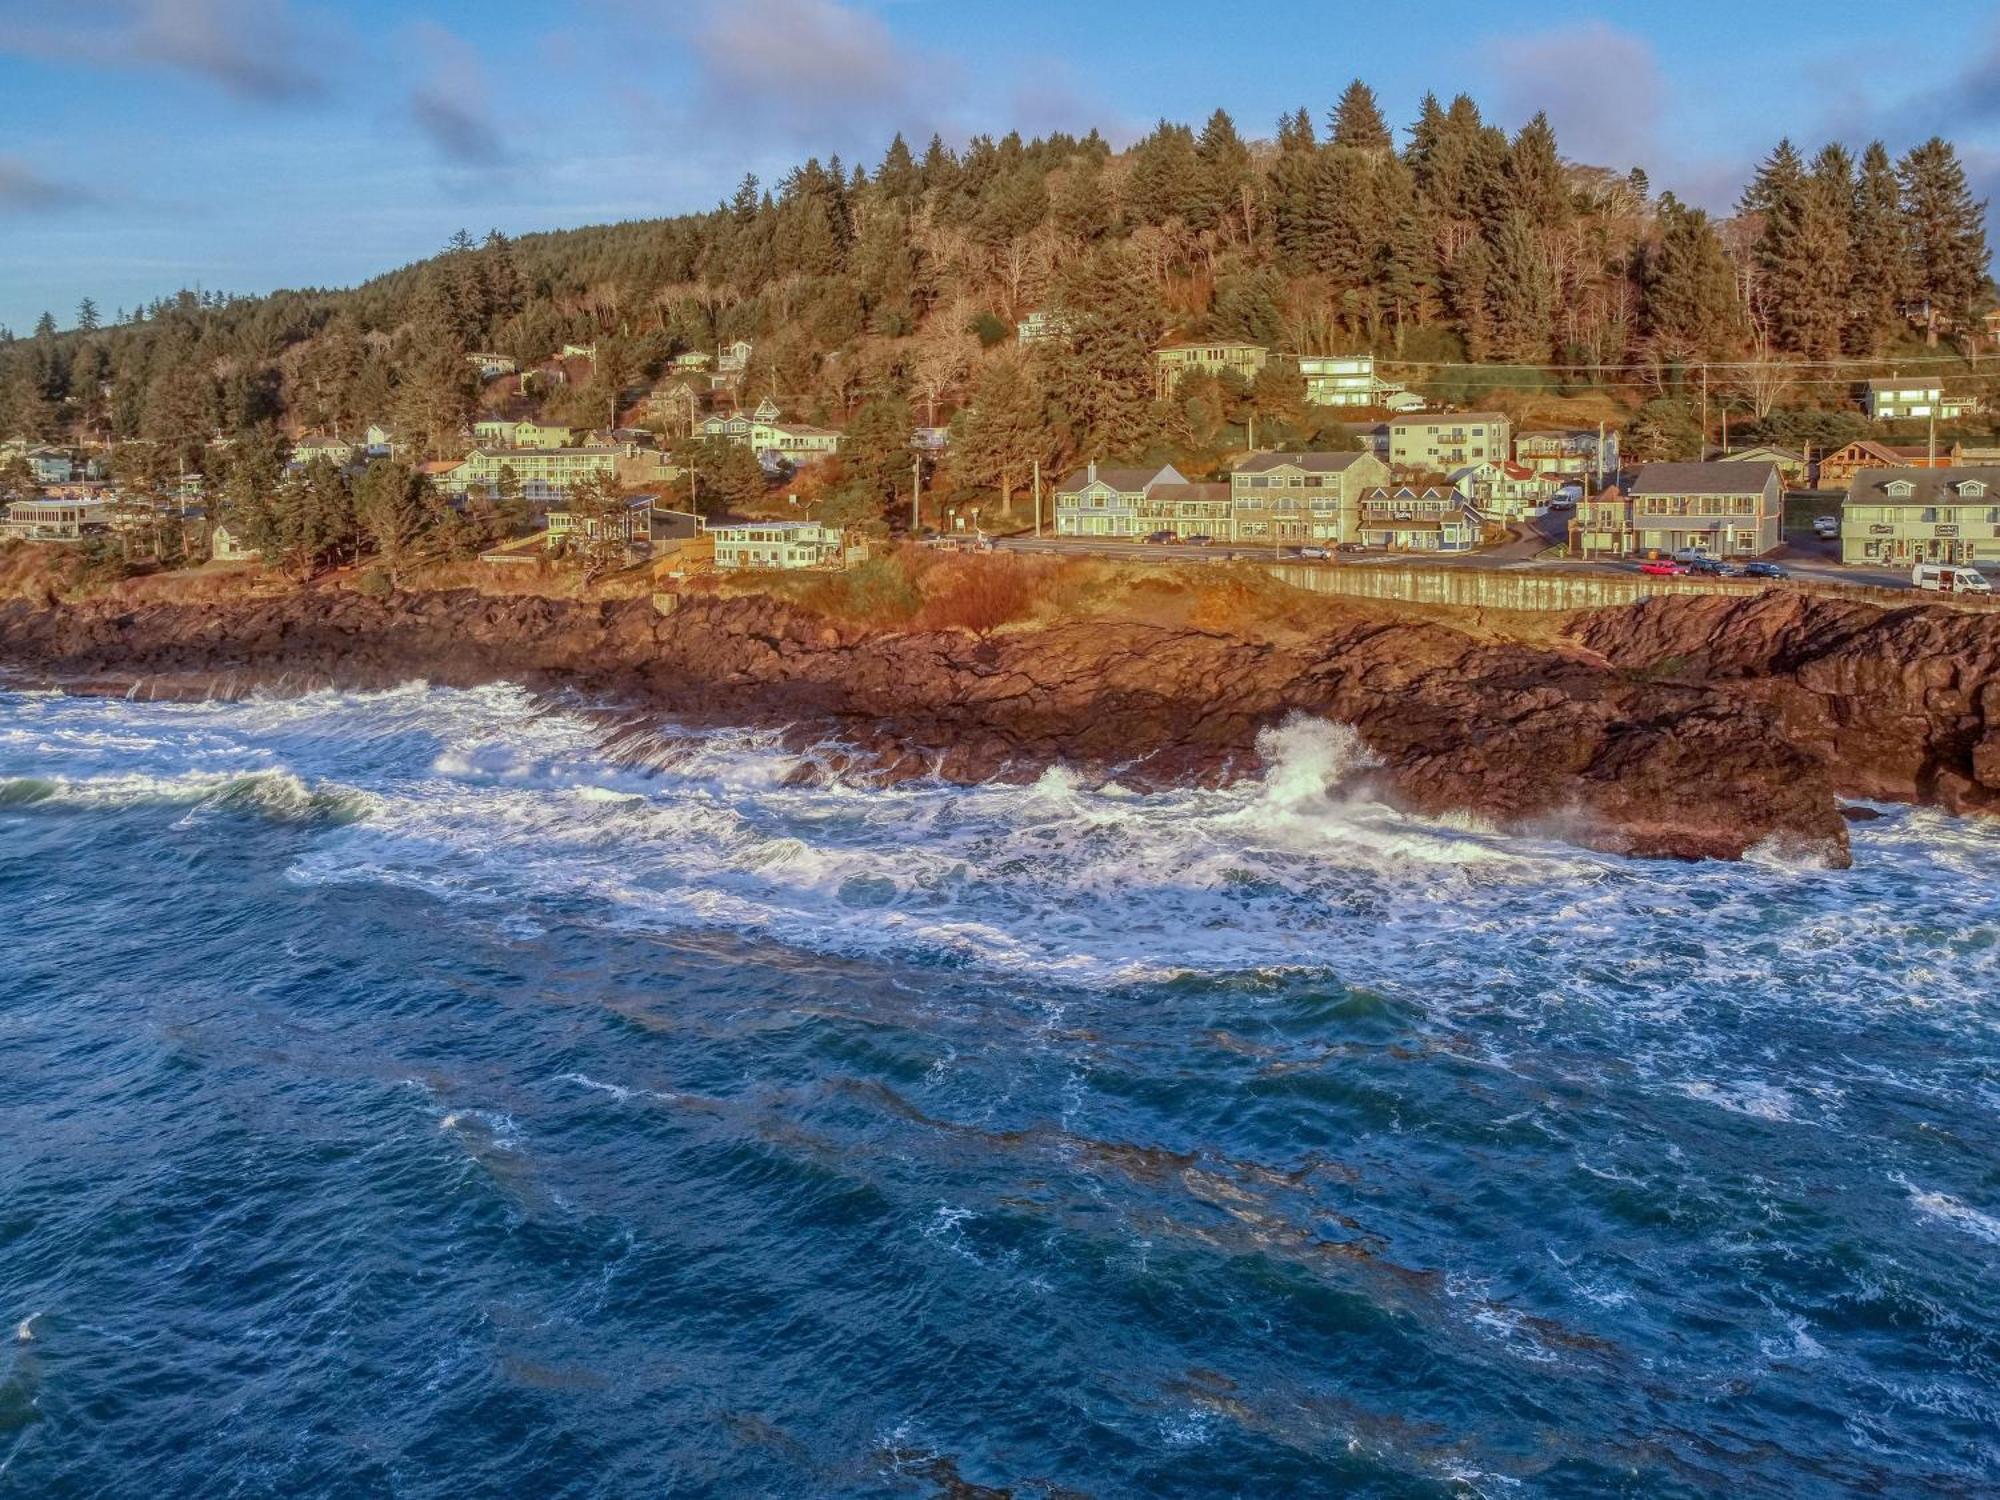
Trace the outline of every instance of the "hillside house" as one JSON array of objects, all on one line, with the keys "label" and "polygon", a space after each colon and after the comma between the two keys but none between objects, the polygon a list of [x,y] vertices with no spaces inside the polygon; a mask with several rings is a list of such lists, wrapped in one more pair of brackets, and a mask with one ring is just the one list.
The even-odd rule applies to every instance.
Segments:
[{"label": "hillside house", "polygon": [[1142,537],[1159,528],[1147,523],[1151,513],[1147,508],[1150,492],[1161,485],[1186,485],[1189,481],[1169,464],[1153,468],[1101,466],[1093,461],[1084,469],[1073,472],[1057,486],[1054,497],[1055,531],[1057,536]]},{"label": "hillside house", "polygon": [[1157,385],[1162,394],[1170,393],[1184,375],[1197,371],[1212,374],[1234,374],[1247,381],[1254,378],[1268,361],[1269,351],[1265,346],[1241,341],[1211,340],[1167,345],[1155,350]]},{"label": "hillside house", "polygon": [[466,361],[477,370],[482,380],[487,381],[518,372],[518,362],[512,357],[492,352],[472,352],[465,356]]},{"label": "hillside house", "polygon": [[1016,323],[1017,341],[1024,346],[1055,338],[1068,336],[1072,324],[1066,313],[1050,310],[1036,310],[1028,313]]},{"label": "hillside house", "polygon": [[497,497],[503,470],[510,470],[523,498],[535,502],[561,501],[575,484],[598,476],[615,477],[623,449],[607,446],[542,450],[475,448],[458,464],[437,477],[441,488],[450,495]]},{"label": "hillside house", "polygon": [[1971,565],[2000,563],[2000,467],[1963,467],[1931,470],[1883,469],[1860,471],[1851,479],[1842,513],[1841,541],[1843,561],[1906,568],[1921,562]]},{"label": "hillside house", "polygon": [[752,521],[708,525],[707,534],[714,544],[714,566],[722,570],[757,568],[794,570],[843,566],[845,559],[844,538],[839,528],[812,521]]},{"label": "hillside house", "polygon": [[1724,462],[1649,463],[1641,467],[1626,492],[1632,507],[1631,527],[1637,550],[1667,553],[1694,548],[1719,558],[1753,558],[1775,550],[1781,544],[1782,492],[1776,464]]},{"label": "hillside house", "polygon": [[113,506],[97,500],[39,498],[12,502],[7,506],[4,522],[0,522],[0,531],[10,538],[35,542],[75,542],[89,535],[109,532],[114,522]]},{"label": "hillside house", "polygon": [[291,446],[289,462],[295,469],[321,460],[343,468],[356,461],[356,444],[334,437],[306,437],[296,440]]},{"label": "hillside house", "polygon": [[365,430],[362,445],[367,456],[374,458],[391,456],[395,446],[393,430],[382,423],[370,423]]},{"label": "hillside house", "polygon": [[1356,539],[1360,496],[1367,488],[1386,485],[1391,477],[1387,466],[1371,453],[1267,452],[1249,455],[1230,475],[1231,512],[1229,537],[1232,541],[1276,544],[1335,544]]},{"label": "hillside house", "polygon": [[1503,414],[1491,411],[1450,414],[1417,414],[1394,417],[1388,425],[1390,442],[1389,461],[1394,467],[1431,472],[1445,472],[1468,465],[1508,459],[1513,455],[1510,420]]},{"label": "hillside house", "polygon": [[1483,517],[1465,496],[1449,486],[1405,486],[1377,486],[1363,491],[1359,498],[1358,537],[1363,546],[1386,551],[1451,554],[1471,551],[1481,543],[1484,527]]},{"label": "hillside house", "polygon": [[1870,419],[1880,421],[1920,419],[1943,415],[1943,391],[1940,383],[1931,377],[1892,377],[1867,381],[1863,389],[1862,409]]}]

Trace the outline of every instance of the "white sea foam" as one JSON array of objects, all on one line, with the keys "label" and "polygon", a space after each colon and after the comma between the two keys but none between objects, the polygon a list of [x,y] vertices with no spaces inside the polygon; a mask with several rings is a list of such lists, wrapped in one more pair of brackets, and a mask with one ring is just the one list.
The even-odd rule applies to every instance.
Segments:
[{"label": "white sea foam", "polygon": [[2000,1246],[2000,1218],[1971,1206],[1948,1194],[1922,1188],[1897,1175],[1891,1179],[1906,1189],[1912,1205],[1921,1218],[1958,1230],[1990,1245]]},{"label": "white sea foam", "polygon": [[[1094,986],[1189,973],[1330,969],[1345,982],[1419,997],[1431,1007],[1471,1003],[1534,1015],[1552,1002],[1615,1001],[1657,1031],[1702,997],[1727,992],[1744,1005],[1813,998],[1828,1009],[1918,1004],[1967,1007],[1989,1026],[2000,838],[1991,827],[1900,808],[1855,829],[1857,868],[1840,872],[1776,862],[1739,867],[1630,862],[1485,829],[1472,820],[1416,818],[1375,800],[1360,742],[1346,727],[1299,717],[1264,733],[1265,776],[1233,787],[1149,793],[1089,785],[1059,766],[1027,785],[871,787],[835,777],[791,785],[799,761],[770,732],[669,734],[644,754],[587,717],[551,711],[514,687],[451,691],[411,686],[388,692],[201,704],[131,704],[10,694],[1,713],[0,780],[20,800],[56,796],[111,805],[180,800],[199,818],[220,807],[322,821],[292,871],[306,883],[385,883],[427,893],[519,940],[566,920],[659,932],[716,930],[828,954],[884,957]],[[1774,1120],[1797,1119],[1799,1099],[1778,1082],[1693,1067],[1699,1058],[1637,1051],[1634,1069],[1714,1106]]]}]

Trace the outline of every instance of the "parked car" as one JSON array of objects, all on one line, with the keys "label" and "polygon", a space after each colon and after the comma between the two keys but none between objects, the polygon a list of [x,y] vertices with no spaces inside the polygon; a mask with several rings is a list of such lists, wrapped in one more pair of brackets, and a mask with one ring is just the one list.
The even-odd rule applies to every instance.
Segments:
[{"label": "parked car", "polygon": [[1685,565],[1672,559],[1655,559],[1640,563],[1639,569],[1641,573],[1654,576],[1681,576],[1689,571]]},{"label": "parked car", "polygon": [[1296,549],[1296,555],[1303,560],[1330,560],[1332,554],[1327,548],[1315,546],[1302,546]]},{"label": "parked car", "polygon": [[1823,515],[1815,518],[1812,524],[1816,535],[1822,539],[1829,540],[1837,539],[1840,532],[1840,522],[1837,516]]},{"label": "parked car", "polygon": [[1988,595],[1993,592],[1991,584],[1983,575],[1968,567],[1919,563],[1912,570],[1912,586],[1920,590],[1945,593],[1963,593]]},{"label": "parked car", "polygon": [[1745,565],[1742,570],[1743,577],[1782,580],[1789,577],[1788,571],[1779,565],[1767,562],[1755,561]]},{"label": "parked car", "polygon": [[1178,535],[1173,531],[1164,529],[1155,531],[1146,537],[1146,542],[1154,544],[1170,544],[1178,541]]},{"label": "parked car", "polygon": [[1208,546],[1213,544],[1214,538],[1206,534],[1194,534],[1183,539],[1186,544],[1196,546]]},{"label": "parked car", "polygon": [[1337,545],[1337,551],[1341,553],[1361,553],[1368,550],[1364,543],[1356,542],[1342,542]]},{"label": "parked car", "polygon": [[1710,560],[1712,556],[1707,549],[1699,547],[1686,547],[1673,552],[1674,559],[1684,564],[1691,564],[1696,562]]},{"label": "parked car", "polygon": [[1689,574],[1713,577],[1728,577],[1735,576],[1736,570],[1730,565],[1718,559],[1703,556],[1686,564],[1686,570]]}]

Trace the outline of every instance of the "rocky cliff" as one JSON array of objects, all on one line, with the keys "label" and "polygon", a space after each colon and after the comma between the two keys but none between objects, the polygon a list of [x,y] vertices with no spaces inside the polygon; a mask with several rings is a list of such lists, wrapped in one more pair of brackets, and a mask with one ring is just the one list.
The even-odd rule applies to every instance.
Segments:
[{"label": "rocky cliff", "polygon": [[1844,861],[1847,841],[1836,794],[1932,800],[1958,810],[1987,810],[2000,803],[2000,621],[1931,607],[1891,612],[1777,592],[1755,599],[1675,598],[1572,618],[1554,642],[1522,643],[1415,620],[1359,616],[1298,643],[1277,644],[1186,628],[1087,621],[978,638],[954,632],[892,633],[842,626],[764,598],[691,598],[664,615],[646,600],[601,604],[446,593],[369,597],[328,590],[227,605],[0,605],[0,662],[71,685],[175,694],[383,686],[417,677],[452,686],[499,680],[578,688],[594,701],[701,722],[790,725],[801,739],[835,736],[883,776],[1027,777],[1054,761],[1142,786],[1255,774],[1257,732],[1297,711],[1351,723],[1379,763],[1370,773],[1384,794],[1419,812],[1459,811],[1629,854],[1728,858],[1769,839]]}]

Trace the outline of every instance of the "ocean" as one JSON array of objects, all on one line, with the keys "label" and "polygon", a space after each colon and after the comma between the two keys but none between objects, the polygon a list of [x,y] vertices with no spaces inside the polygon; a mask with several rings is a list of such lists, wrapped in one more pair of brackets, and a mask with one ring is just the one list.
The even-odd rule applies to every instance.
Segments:
[{"label": "ocean", "polygon": [[1371,804],[1346,781],[1362,752],[1341,726],[1299,720],[1271,733],[1261,782],[1142,796],[1051,771],[1029,786],[868,785],[813,777],[769,734],[666,733],[653,755],[611,754],[602,721],[507,689],[393,691],[178,705],[0,691],[0,1496],[1724,1496],[1991,1495],[2000,1485],[2000,827],[1897,806],[1854,826],[1854,869],[1635,862]]}]

